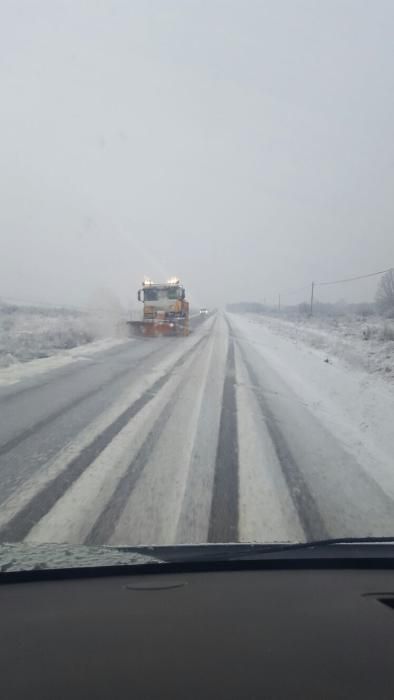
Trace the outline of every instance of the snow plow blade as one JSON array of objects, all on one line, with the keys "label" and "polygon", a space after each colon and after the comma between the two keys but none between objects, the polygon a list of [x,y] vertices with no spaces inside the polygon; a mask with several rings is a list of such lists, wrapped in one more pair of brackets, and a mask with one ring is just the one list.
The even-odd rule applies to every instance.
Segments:
[{"label": "snow plow blade", "polygon": [[188,320],[182,320],[182,322],[176,321],[131,321],[127,322],[130,337],[147,337],[170,336],[185,336],[189,335],[189,327]]}]

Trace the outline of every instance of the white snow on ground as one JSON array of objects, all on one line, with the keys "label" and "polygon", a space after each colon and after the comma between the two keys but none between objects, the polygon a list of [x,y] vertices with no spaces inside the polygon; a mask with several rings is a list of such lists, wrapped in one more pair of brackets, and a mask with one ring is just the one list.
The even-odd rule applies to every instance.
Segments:
[{"label": "white snow on ground", "polygon": [[387,320],[373,316],[365,320],[352,315],[333,318],[299,316],[292,318],[279,318],[274,316],[248,313],[244,315],[249,318],[251,322],[261,324],[275,333],[286,337],[297,343],[305,344],[317,350],[321,350],[329,362],[339,361],[354,368],[365,370],[370,373],[380,375],[387,381],[394,381],[394,321]]},{"label": "white snow on ground", "polygon": [[88,343],[95,338],[85,315],[77,311],[71,311],[66,309],[26,307],[7,304],[0,304],[0,366],[8,366],[17,362],[25,362],[33,359],[44,358],[59,351]]},{"label": "white snow on ground", "polygon": [[0,302],[0,384],[11,384],[21,380],[65,365],[73,361],[108,348],[125,341],[125,333],[121,332],[119,313],[115,313],[110,309],[93,309],[87,312],[53,307],[24,306]]},{"label": "white snow on ground", "polygon": [[393,419],[394,415],[394,386],[367,371],[354,368],[338,359],[326,363],[327,353],[297,341],[290,323],[286,334],[286,324],[267,317],[257,319],[247,316],[229,314],[233,327],[260,353],[262,357],[278,374],[319,420],[328,429],[380,484],[394,498],[394,473],[393,469],[394,441]]}]

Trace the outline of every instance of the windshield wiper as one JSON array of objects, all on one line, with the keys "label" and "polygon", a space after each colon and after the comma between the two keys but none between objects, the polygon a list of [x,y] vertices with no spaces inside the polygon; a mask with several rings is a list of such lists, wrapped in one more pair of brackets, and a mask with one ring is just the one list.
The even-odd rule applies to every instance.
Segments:
[{"label": "windshield wiper", "polygon": [[166,565],[230,564],[275,560],[299,560],[381,558],[394,560],[394,537],[348,537],[317,540],[305,542],[249,543],[233,543],[185,545],[129,546],[98,546],[92,547],[81,545],[51,544],[32,545],[28,543],[0,544],[0,575],[5,573],[65,569],[84,569],[98,567],[113,569],[132,568],[140,570],[148,566],[164,569]]},{"label": "windshield wiper", "polygon": [[146,554],[157,558],[166,563],[213,562],[223,562],[255,560],[266,558],[276,558],[283,554],[288,558],[305,557],[312,558],[322,554],[327,557],[336,556],[344,558],[357,555],[369,556],[383,553],[383,548],[376,549],[376,545],[387,545],[384,551],[384,556],[394,556],[394,536],[388,536],[376,537],[368,536],[366,537],[347,537],[323,539],[303,542],[253,543],[248,544],[238,543],[228,543],[192,545],[120,547],[121,551],[137,552]]},{"label": "windshield wiper", "polygon": [[[329,538],[310,541],[299,543],[281,543],[270,545],[256,545],[249,554],[245,551],[245,556],[258,557],[268,554],[285,553],[294,553],[298,555],[299,553],[308,552],[315,555],[323,550],[330,550],[337,555],[339,554],[344,557],[348,556],[350,551],[347,547],[342,549],[340,548],[344,545],[349,546],[353,545],[357,550],[359,546],[372,545],[392,545],[394,555],[394,536],[382,536],[376,537],[369,536],[365,537],[351,537]],[[366,554],[367,550],[363,548],[361,553]],[[244,558],[243,553],[240,558]]]}]

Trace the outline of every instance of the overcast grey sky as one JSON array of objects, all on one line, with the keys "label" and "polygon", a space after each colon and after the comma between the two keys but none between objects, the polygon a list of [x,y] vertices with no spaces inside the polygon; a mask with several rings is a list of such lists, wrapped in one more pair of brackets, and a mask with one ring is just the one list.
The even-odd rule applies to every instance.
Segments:
[{"label": "overcast grey sky", "polygon": [[175,274],[182,278],[195,304],[210,305],[238,299],[262,300],[311,281],[364,273],[394,265],[394,2],[390,0],[199,0],[99,0],[0,0],[0,145],[0,295],[83,304],[98,287],[109,287],[125,301],[133,297],[144,274],[159,280]]}]

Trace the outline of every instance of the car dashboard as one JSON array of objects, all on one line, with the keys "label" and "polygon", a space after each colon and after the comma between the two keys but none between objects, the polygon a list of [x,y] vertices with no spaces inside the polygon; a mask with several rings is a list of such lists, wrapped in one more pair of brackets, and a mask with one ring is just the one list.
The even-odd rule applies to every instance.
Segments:
[{"label": "car dashboard", "polygon": [[235,698],[392,698],[394,693],[394,573],[390,566],[337,565],[331,561],[319,566],[297,562],[245,563],[226,567],[179,565],[122,571],[108,569],[21,575],[2,576],[0,580],[2,697],[12,700],[16,698],[74,698]]}]

